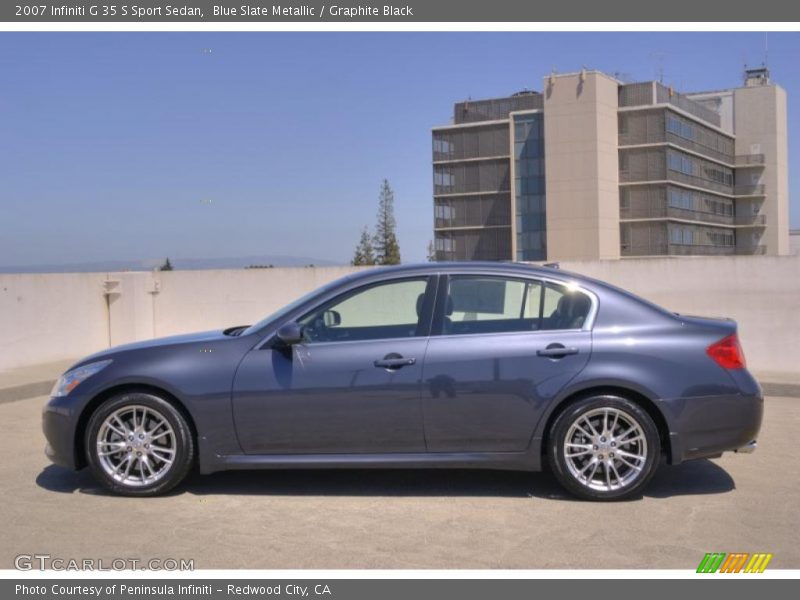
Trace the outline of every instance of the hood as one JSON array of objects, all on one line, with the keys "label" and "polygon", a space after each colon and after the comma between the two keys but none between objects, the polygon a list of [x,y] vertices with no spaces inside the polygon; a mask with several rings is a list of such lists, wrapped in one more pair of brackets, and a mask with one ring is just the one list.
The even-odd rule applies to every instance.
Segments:
[{"label": "hood", "polygon": [[223,330],[212,330],[203,332],[171,336],[136,342],[115,346],[88,356],[73,365],[70,370],[82,365],[104,359],[111,358],[119,354],[127,351],[165,346],[188,344],[192,343],[216,341],[230,338],[224,334]]}]

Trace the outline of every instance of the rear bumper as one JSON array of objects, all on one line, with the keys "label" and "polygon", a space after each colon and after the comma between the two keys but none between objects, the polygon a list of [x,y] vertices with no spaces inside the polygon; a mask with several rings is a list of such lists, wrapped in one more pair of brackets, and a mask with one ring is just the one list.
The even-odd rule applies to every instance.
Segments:
[{"label": "rear bumper", "polygon": [[662,401],[662,405],[670,426],[670,462],[674,464],[693,459],[715,457],[727,451],[736,451],[746,453],[754,451],[763,416],[764,398],[759,394],[740,394],[709,396]]}]

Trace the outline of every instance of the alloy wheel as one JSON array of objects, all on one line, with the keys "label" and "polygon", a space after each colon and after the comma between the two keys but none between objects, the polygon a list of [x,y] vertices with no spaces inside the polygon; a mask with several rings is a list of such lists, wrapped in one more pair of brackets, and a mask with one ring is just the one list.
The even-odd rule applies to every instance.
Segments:
[{"label": "alloy wheel", "polygon": [[611,407],[603,407],[580,414],[569,426],[563,444],[563,454],[568,471],[579,484],[594,491],[605,492],[617,491],[631,486],[643,475],[648,455],[647,439],[642,425],[634,416],[623,410]]},{"label": "alloy wheel", "polygon": [[107,475],[120,484],[132,487],[148,486],[162,479],[170,470],[175,460],[177,449],[177,440],[174,430],[164,415],[150,407],[139,405],[127,405],[116,410],[105,418],[98,431],[95,451],[98,462]]}]

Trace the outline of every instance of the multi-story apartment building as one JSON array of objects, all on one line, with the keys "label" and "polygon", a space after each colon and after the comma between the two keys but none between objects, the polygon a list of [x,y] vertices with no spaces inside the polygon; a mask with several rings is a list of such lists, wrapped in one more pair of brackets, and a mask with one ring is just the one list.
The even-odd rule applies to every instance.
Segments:
[{"label": "multi-story apartment building", "polygon": [[747,70],[743,87],[720,91],[682,94],[658,82],[626,84],[597,71],[545,77],[544,92],[522,92],[512,97],[456,103],[452,125],[433,128],[434,223],[436,257],[440,260],[534,260],[609,259],[624,257],[788,253],[788,165],[785,90],[770,82],[766,68]]}]

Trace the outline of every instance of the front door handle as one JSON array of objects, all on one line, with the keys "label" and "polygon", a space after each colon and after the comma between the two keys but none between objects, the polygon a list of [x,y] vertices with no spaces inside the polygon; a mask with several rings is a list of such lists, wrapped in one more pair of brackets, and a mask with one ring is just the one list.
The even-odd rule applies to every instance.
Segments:
[{"label": "front door handle", "polygon": [[374,366],[377,367],[389,369],[398,369],[405,366],[415,365],[416,361],[416,358],[405,358],[393,353],[381,359],[374,361]]},{"label": "front door handle", "polygon": [[552,358],[561,358],[568,355],[578,354],[579,350],[575,347],[566,347],[560,344],[555,343],[548,345],[545,349],[537,350],[537,356]]}]

